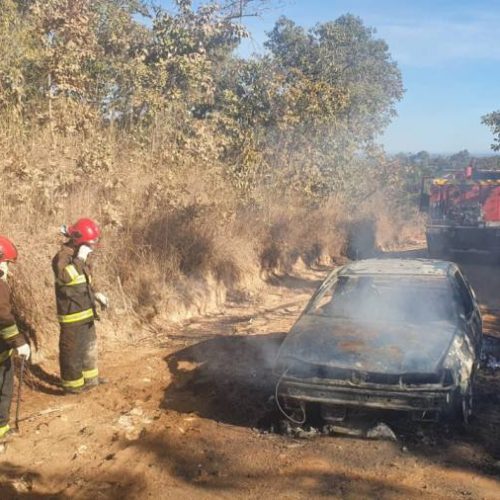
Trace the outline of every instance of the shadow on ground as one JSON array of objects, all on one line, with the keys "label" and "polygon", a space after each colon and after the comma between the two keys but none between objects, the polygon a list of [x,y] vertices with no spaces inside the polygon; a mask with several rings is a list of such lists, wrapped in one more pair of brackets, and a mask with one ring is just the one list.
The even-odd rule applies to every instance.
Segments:
[{"label": "shadow on ground", "polygon": [[[307,290],[314,291],[322,282],[322,280],[314,279],[310,279],[296,276],[289,274],[282,276],[272,275],[267,278],[266,281],[269,285],[284,287],[291,289],[298,290]],[[330,269],[326,268],[326,269],[320,271],[325,272],[325,277]]]},{"label": "shadow on ground", "polygon": [[57,395],[64,395],[64,392],[60,384],[60,378],[57,376],[44,370],[44,369],[41,365],[29,364],[26,371],[24,380],[28,386],[32,389],[46,394]]},{"label": "shadow on ground", "polygon": [[[318,498],[324,496],[336,498],[412,498],[418,496],[418,489],[394,483],[384,478],[375,478],[355,472],[347,473],[340,467],[325,468],[318,464],[299,460],[292,464],[284,464],[278,460],[269,462],[262,450],[270,446],[253,446],[250,450],[242,448],[240,439],[210,439],[199,434],[193,434],[189,440],[171,434],[167,437],[164,433],[149,433],[142,439],[132,444],[143,452],[151,453],[155,458],[155,467],[168,470],[169,474],[196,488],[201,496],[206,492],[222,495],[231,495],[235,498],[261,497],[266,498],[278,497],[309,498]],[[253,459],[249,459],[249,453]]]},{"label": "shadow on ground", "polygon": [[238,336],[222,336],[209,339],[171,354],[165,359],[172,377],[172,383],[167,387],[162,407],[184,413],[191,413],[220,422],[243,426],[256,426],[263,415],[267,414],[274,406],[270,399],[273,394],[275,378],[272,372],[273,363],[285,333],[273,333],[266,335]]}]

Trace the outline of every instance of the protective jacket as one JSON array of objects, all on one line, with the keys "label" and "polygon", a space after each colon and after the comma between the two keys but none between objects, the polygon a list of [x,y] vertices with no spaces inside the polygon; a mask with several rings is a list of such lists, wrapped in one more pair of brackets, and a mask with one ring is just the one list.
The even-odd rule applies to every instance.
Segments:
[{"label": "protective jacket", "polygon": [[8,284],[4,281],[0,279],[0,363],[2,363],[11,356],[13,349],[26,343],[26,342],[23,336],[19,331],[12,311],[11,296]]},{"label": "protective jacket", "polygon": [[60,250],[53,259],[52,264],[55,277],[56,300],[57,306],[58,320],[61,326],[77,326],[93,322],[97,315],[95,307],[94,291],[92,287],[91,268],[89,264],[84,262],[76,256],[77,252],[77,248],[67,242],[62,246]]}]

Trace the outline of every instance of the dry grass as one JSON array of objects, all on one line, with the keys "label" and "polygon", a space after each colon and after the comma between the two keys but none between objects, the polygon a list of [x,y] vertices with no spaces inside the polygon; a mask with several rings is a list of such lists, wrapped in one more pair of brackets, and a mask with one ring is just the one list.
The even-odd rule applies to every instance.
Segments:
[{"label": "dry grass", "polygon": [[[167,320],[178,320],[220,309],[229,296],[233,301],[255,299],[263,285],[262,279],[271,273],[288,273],[299,259],[309,265],[319,261],[328,263],[344,251],[350,223],[356,219],[347,213],[340,198],[318,208],[312,208],[302,200],[285,200],[263,194],[259,207],[242,205],[238,195],[224,176],[223,166],[218,163],[217,152],[204,145],[204,161],[200,163],[196,154],[198,145],[183,149],[168,140],[168,133],[152,148],[146,148],[117,136],[111,131],[96,130],[94,134],[57,136],[54,141],[47,131],[28,136],[4,128],[0,133],[0,169],[4,183],[3,196],[0,202],[0,232],[13,239],[20,251],[20,260],[13,273],[15,305],[25,330],[41,350],[54,350],[57,336],[53,279],[50,263],[62,240],[58,233],[59,226],[83,216],[93,217],[103,225],[104,236],[102,246],[96,253],[96,285],[110,296],[113,306],[108,317],[110,326],[132,321],[138,326],[146,324],[162,324]],[[379,239],[385,244],[401,235],[401,227],[389,232],[388,216],[379,212]],[[365,209],[373,214],[373,207]]]}]

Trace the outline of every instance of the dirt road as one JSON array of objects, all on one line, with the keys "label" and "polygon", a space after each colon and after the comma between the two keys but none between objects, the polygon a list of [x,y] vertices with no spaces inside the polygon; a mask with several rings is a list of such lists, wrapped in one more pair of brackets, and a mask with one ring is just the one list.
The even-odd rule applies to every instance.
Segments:
[{"label": "dirt road", "polygon": [[[22,436],[13,440],[0,458],[0,498],[316,498],[474,498],[495,499],[500,498],[500,374],[482,372],[477,393],[479,416],[470,429],[452,428],[444,424],[418,424],[396,428],[398,442],[317,435],[305,440],[269,432],[273,415],[271,362],[285,331],[291,326],[326,270],[292,276],[269,288],[265,303],[258,306],[228,304],[225,313],[161,332],[125,347],[103,341],[102,372],[111,382],[80,396],[62,396],[56,386],[56,359],[49,360],[33,371],[31,380],[39,389],[24,391],[23,416],[43,410],[55,410],[22,423]],[[487,328],[496,334],[500,282],[500,267],[473,267],[468,274],[488,312]]]}]

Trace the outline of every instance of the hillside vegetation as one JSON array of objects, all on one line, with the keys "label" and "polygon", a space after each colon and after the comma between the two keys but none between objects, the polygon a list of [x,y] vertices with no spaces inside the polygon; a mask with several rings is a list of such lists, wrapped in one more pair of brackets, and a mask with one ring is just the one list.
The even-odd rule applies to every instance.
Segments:
[{"label": "hillside vegetation", "polygon": [[0,15],[0,169],[2,177],[0,229],[20,247],[20,261],[15,271],[16,305],[31,336],[42,346],[56,329],[50,259],[59,245],[58,226],[83,215],[96,218],[105,231],[97,269],[98,286],[109,293],[114,304],[109,319],[113,324],[126,318],[148,324],[214,309],[230,295],[233,300],[252,299],[267,273],[288,270],[300,256],[306,264],[340,255],[353,228],[379,218],[387,240],[401,235],[401,220],[412,213],[406,197],[400,195],[405,169],[397,162],[388,160],[375,141],[395,114],[394,106],[403,94],[401,74],[385,43],[357,17],[346,15],[306,30],[283,17],[267,36],[265,55],[242,59],[236,49],[247,33],[242,23],[246,15],[256,14],[266,1],[204,3],[195,10],[189,0],[177,0],[173,12],[150,8],[138,0],[3,0]]}]

